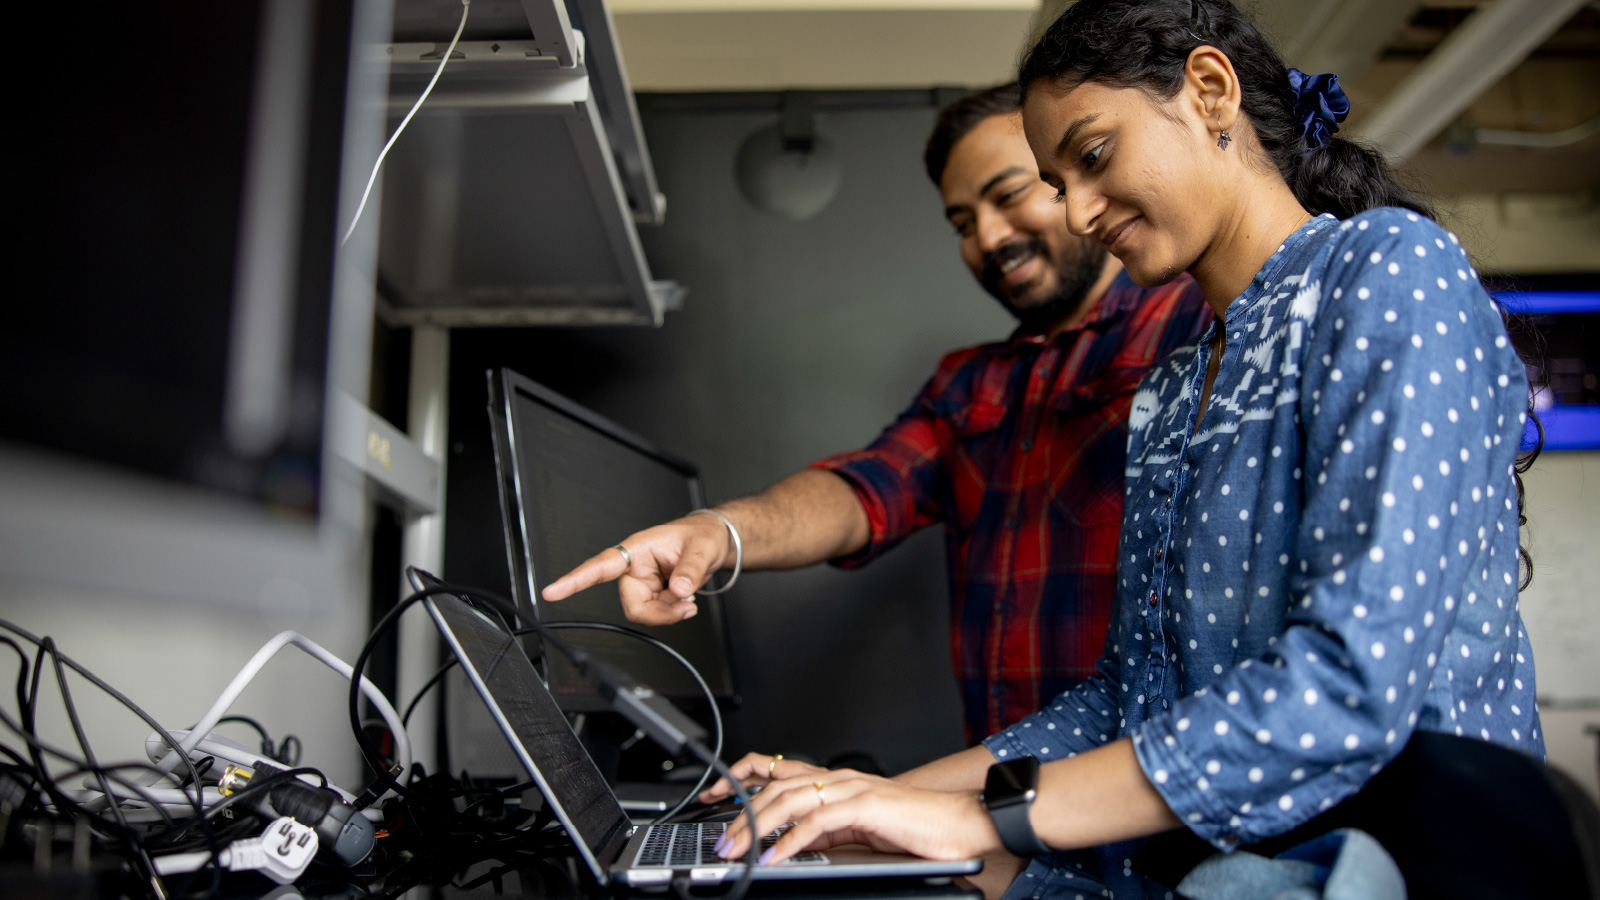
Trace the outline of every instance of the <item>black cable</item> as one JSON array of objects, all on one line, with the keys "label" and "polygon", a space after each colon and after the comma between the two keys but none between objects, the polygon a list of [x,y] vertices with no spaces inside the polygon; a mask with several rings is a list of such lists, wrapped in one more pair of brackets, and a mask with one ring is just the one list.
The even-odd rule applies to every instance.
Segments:
[{"label": "black cable", "polygon": [[[83,765],[74,771],[56,778],[43,768],[42,754],[39,760],[42,775],[48,783],[59,785],[63,779],[75,774],[90,773],[99,785],[121,837],[129,846],[133,864],[157,892],[161,892],[160,879],[137,831],[131,827],[110,784],[114,780],[127,785],[134,793],[157,809],[162,818],[170,820],[170,814],[155,802],[153,797],[132,783],[120,778],[113,779],[109,771],[98,763],[82,725],[66,677],[61,655],[52,637],[45,636],[41,639],[35,661],[31,691],[34,704],[29,710],[35,713],[39,690],[39,679],[45,657],[49,656],[61,699],[82,756]],[[77,759],[59,750],[52,750],[52,754],[74,763]],[[44,744],[34,744],[35,751],[40,753]],[[31,719],[27,724],[31,731],[36,725]]]},{"label": "black cable", "polygon": [[[99,766],[82,725],[66,679],[65,670],[52,637],[45,636],[40,646],[40,652],[36,658],[41,660],[46,652],[50,654],[57,683],[73,732],[88,768],[93,771],[104,795],[108,798],[114,797],[111,786],[104,773],[99,771]],[[108,804],[120,827],[127,829],[129,825],[122,813],[120,803],[113,800]],[[200,775],[196,769],[195,781],[199,783]],[[150,873],[154,875],[154,866],[150,863]],[[149,863],[148,857],[144,856],[142,862]],[[199,793],[201,789],[197,787],[195,792]]]},{"label": "black cable", "polygon": [[[502,617],[505,631],[516,633],[515,622],[521,621],[564,655],[581,671],[589,665],[589,654],[573,647],[542,623],[520,614],[512,602],[493,592],[441,583],[415,591],[396,604],[374,627],[352,667],[348,712],[352,728],[364,757],[376,774],[375,784],[367,789],[378,796],[390,788],[406,799],[421,800],[417,793],[403,785],[387,767],[364,733],[359,707],[359,688],[363,670],[379,639],[411,605],[433,596],[442,595],[471,598],[486,604]],[[749,890],[760,855],[760,837],[749,794],[732,772],[713,752],[692,739],[687,748],[706,765],[728,779],[738,798],[748,819],[751,842],[746,854],[746,864],[737,883],[718,900],[741,900]]]},{"label": "black cable", "polygon": [[[716,727],[716,738],[713,753],[720,757],[724,736],[724,726],[717,712],[715,696],[701,675],[683,656],[660,640],[639,631],[610,623],[590,622],[543,622],[543,628],[555,630],[566,629],[594,630],[624,635],[647,643],[669,655],[686,669],[701,689],[712,709]],[[402,725],[408,724],[412,714],[427,692],[440,682],[458,662],[453,656],[436,670],[412,698],[402,716]],[[704,787],[712,771],[708,766],[702,776],[678,802],[649,823],[653,825],[661,824],[682,810]],[[513,636],[540,634],[539,628],[523,628],[510,631]]]},{"label": "black cable", "polygon": [[[164,826],[176,827],[177,821],[166,808],[166,804],[156,801],[153,796],[147,793],[147,786],[120,777],[115,774],[120,769],[141,769],[154,772],[158,771],[153,765],[135,762],[104,766],[93,764],[84,764],[60,774],[63,780],[87,774],[94,774],[103,781],[108,779],[116,782],[135,794],[138,799],[150,805],[153,811],[162,817]],[[101,793],[110,795],[103,783]]]},{"label": "black cable", "polygon": [[[716,900],[742,900],[752,883],[761,852],[761,836],[757,829],[757,820],[751,805],[751,798],[746,789],[734,775],[729,767],[698,742],[690,742],[689,749],[709,767],[728,780],[739,800],[743,812],[746,816],[750,833],[750,845],[745,854],[745,867],[735,885]],[[682,895],[685,900],[693,900],[684,888]]]},{"label": "black cable", "polygon": [[261,739],[263,750],[270,754],[274,746],[271,736],[257,720],[243,715],[231,714],[220,717],[215,724],[238,723],[246,725],[256,732]]},{"label": "black cable", "polygon": [[408,725],[411,716],[427,692],[437,685],[457,663],[456,659],[452,656],[449,660],[439,667],[419,689],[408,704],[401,718],[403,727]]},{"label": "black cable", "polygon": [[[720,759],[724,738],[724,727],[716,706],[716,699],[708,685],[698,671],[678,652],[660,640],[636,630],[608,623],[586,622],[554,622],[545,624],[545,628],[594,630],[625,635],[646,642],[672,657],[686,669],[703,692],[711,709],[716,728],[715,744],[712,750],[712,755]],[[703,790],[713,770],[707,766],[700,778],[674,805],[651,821],[650,825],[662,824],[677,814]],[[523,629],[512,633],[518,636],[533,629]]]},{"label": "black cable", "polygon": [[263,779],[252,779],[248,785],[229,795],[205,810],[202,817],[207,820],[213,819],[223,811],[240,802],[257,794],[266,792],[303,774],[317,775],[321,788],[328,789],[328,781],[324,773],[313,767],[297,767],[276,772]]},{"label": "black cable", "polygon": [[[282,742],[275,744],[269,732],[257,720],[243,715],[231,714],[220,717],[215,724],[234,723],[244,724],[256,732],[261,739],[259,750],[263,756],[281,764],[291,766],[298,765],[301,748],[300,739],[294,735],[286,735]],[[295,752],[289,752],[292,745]]]},{"label": "black cable", "polygon": [[327,788],[327,778],[320,770],[310,767],[300,767],[276,772],[266,777],[252,780],[246,786],[207,808],[200,814],[179,824],[175,832],[163,836],[163,848],[183,839],[196,824],[207,824],[227,809],[256,795],[270,790],[302,774],[312,774],[319,778],[321,787]]},{"label": "black cable", "polygon": [[[164,726],[136,703],[79,663],[57,650],[51,641],[50,652],[58,667],[65,664],[132,712],[147,724],[175,751],[181,745]],[[37,673],[33,693],[28,696],[21,695],[22,685],[19,675],[19,701],[21,705],[22,727],[13,729],[23,736],[33,754],[40,754],[44,745],[34,746],[37,739],[34,734],[37,694]],[[128,832],[122,838],[136,850],[148,870],[152,889],[158,896],[164,893],[160,879],[144,854],[138,833]],[[35,674],[39,666],[39,656],[45,652],[45,640],[5,619],[0,619],[0,628],[18,636],[40,648],[34,662]],[[41,770],[41,785],[48,785],[46,792],[67,802],[66,808],[78,808],[87,813],[89,809],[72,803],[49,781],[47,770]],[[185,753],[177,751],[181,763],[188,767],[191,781],[199,785],[201,779],[192,759]],[[213,841],[213,861],[217,858],[221,848]],[[193,803],[198,814],[200,801],[197,790]],[[8,641],[25,661],[25,656],[14,642]],[[108,796],[105,801],[115,807],[117,800]],[[52,747],[52,754],[71,760],[71,756],[56,753]],[[139,787],[129,783],[129,788],[142,793]],[[37,758],[42,762],[42,754]]]},{"label": "black cable", "polygon": [[537,785],[536,781],[526,781],[502,788],[489,790],[485,796],[468,804],[459,813],[464,815],[485,802],[495,799],[508,799],[512,794],[521,793]]},{"label": "black cable", "polygon": [[[348,701],[350,724],[364,759],[375,774],[373,785],[366,791],[378,797],[390,790],[409,800],[419,800],[418,795],[400,782],[364,733],[360,711],[360,685],[365,665],[375,650],[378,641],[394,624],[402,613],[414,604],[434,595],[469,596],[488,604],[510,624],[520,618],[513,603],[492,592],[450,586],[442,584],[416,591],[401,600],[374,626],[352,668]],[[571,648],[551,634],[546,638],[569,655],[576,653],[579,659],[587,659],[586,655]]]},{"label": "black cable", "polygon": [[[199,775],[192,761],[187,754],[177,750],[181,745],[165,727],[136,703],[83,666],[64,654],[60,654],[61,661],[130,710],[147,724],[181,757],[180,762],[188,766],[192,780],[199,781]],[[41,639],[5,619],[0,619],[0,627],[36,645],[40,645]]]},{"label": "black cable", "polygon": [[[159,772],[156,767],[141,763],[130,763],[112,767],[83,765],[66,773],[62,777],[92,772],[103,781],[114,781],[140,797],[168,822],[173,821],[163,804],[147,793],[146,787],[116,774],[114,768],[140,768]],[[142,863],[147,869],[150,887],[159,897],[166,893],[144,847],[144,840],[137,831],[129,827],[122,814],[118,799],[111,797],[111,805],[116,815],[119,832],[112,835],[128,848],[134,857],[136,868]],[[49,795],[57,810],[56,818],[67,820],[67,811],[92,823],[109,824],[101,817],[65,796],[53,780],[34,771],[33,776],[42,793]],[[21,736],[35,753],[47,753],[72,763],[84,762],[64,751],[40,740],[0,709],[0,722]],[[214,862],[218,857],[222,846],[208,829],[206,837]],[[213,882],[210,893],[214,893],[220,882],[220,874]],[[158,773],[167,778],[169,773]]]},{"label": "black cable", "polygon": [[62,659],[51,637],[45,635],[40,642],[35,662],[32,692],[34,698],[38,698],[38,676],[44,656],[49,653],[61,697],[76,739],[87,766],[99,784],[114,818],[122,832],[129,836],[135,865],[159,895],[164,893],[159,875],[152,860],[134,834],[122,810],[120,801],[115,798],[107,775],[99,767],[75,706],[67,680]]}]

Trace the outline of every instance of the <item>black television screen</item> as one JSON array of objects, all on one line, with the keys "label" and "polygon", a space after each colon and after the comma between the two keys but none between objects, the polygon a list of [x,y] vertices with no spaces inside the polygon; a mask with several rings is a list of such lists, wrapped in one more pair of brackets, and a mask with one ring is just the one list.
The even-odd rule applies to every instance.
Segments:
[{"label": "black television screen", "polygon": [[[27,159],[23,191],[39,195],[29,210],[27,265],[42,276],[10,329],[12,373],[4,381],[0,437],[211,488],[310,518],[318,509],[339,177],[352,26],[352,0],[241,0],[207,4],[169,2],[104,4],[72,19],[72,52],[56,41],[27,41],[39,59],[35,118],[17,145]],[[63,33],[54,11],[40,33]]]}]

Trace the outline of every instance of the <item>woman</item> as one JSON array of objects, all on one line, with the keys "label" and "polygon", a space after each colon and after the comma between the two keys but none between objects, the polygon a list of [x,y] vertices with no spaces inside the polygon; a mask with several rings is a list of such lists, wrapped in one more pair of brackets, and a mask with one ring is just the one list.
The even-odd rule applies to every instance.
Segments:
[{"label": "woman", "polygon": [[[1001,847],[1000,835],[976,794],[993,762],[1030,754],[1044,763],[1029,821],[1040,843],[1055,850],[1098,848],[1100,880],[1116,886],[1133,854],[1124,842],[1183,825],[1222,850],[1285,832],[1356,792],[1420,730],[1468,735],[1543,756],[1530,651],[1517,610],[1519,492],[1515,465],[1528,389],[1522,365],[1461,247],[1368,151],[1332,136],[1348,107],[1335,79],[1286,71],[1264,38],[1225,0],[1080,0],[1052,27],[1022,65],[1025,129],[1045,180],[1060,191],[1070,231],[1100,239],[1142,286],[1192,273],[1218,320],[1199,345],[1177,352],[1142,381],[1133,404],[1117,610],[1095,678],[982,745],[889,781],[747,757],[739,774],[778,778],[755,800],[761,829],[796,820],[769,858],[781,859],[809,844],[862,840],[931,857],[983,855]],[[1090,884],[1036,859],[1024,876],[1062,886]],[[730,828],[725,854],[741,854],[749,835],[741,824]]]}]

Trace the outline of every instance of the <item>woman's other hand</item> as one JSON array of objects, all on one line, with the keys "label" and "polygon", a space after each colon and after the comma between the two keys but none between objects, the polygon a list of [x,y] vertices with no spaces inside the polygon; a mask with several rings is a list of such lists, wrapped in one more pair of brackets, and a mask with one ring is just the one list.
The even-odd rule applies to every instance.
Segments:
[{"label": "woman's other hand", "polygon": [[[796,823],[762,856],[762,864],[778,863],[805,849],[824,849],[857,842],[883,852],[905,853],[932,859],[953,860],[977,857],[1001,849],[1001,840],[976,792],[943,792],[923,790],[852,770],[814,770],[795,777],[784,777],[772,782],[751,802],[760,835],[769,834],[788,821]],[[748,818],[742,817],[731,823],[717,849],[727,859],[739,859],[750,845]]]},{"label": "woman's other hand", "polygon": [[[795,760],[786,759],[781,754],[773,755],[749,753],[729,767],[733,774],[746,788],[765,785],[777,779],[796,778],[827,772],[823,768]],[[727,778],[723,777],[699,794],[698,798],[702,803],[711,804],[725,800],[735,793]]]}]

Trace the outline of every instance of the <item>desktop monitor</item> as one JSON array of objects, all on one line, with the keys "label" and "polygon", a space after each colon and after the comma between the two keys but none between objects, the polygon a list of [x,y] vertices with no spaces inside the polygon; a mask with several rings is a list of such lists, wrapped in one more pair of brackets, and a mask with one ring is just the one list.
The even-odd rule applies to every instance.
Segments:
[{"label": "desktop monitor", "polygon": [[24,130],[21,190],[39,189],[24,228],[28,269],[42,275],[9,324],[9,373],[0,384],[0,438],[114,465],[264,505],[278,514],[315,519],[321,498],[324,402],[332,344],[342,173],[352,117],[382,121],[347,103],[358,19],[379,14],[367,0],[239,0],[210,4],[105,4],[83,20],[82,46],[97,47],[66,66],[43,50],[36,65],[50,69],[40,118]]},{"label": "desktop monitor", "polygon": [[[697,468],[665,453],[611,421],[510,370],[488,373],[498,486],[515,602],[544,622],[587,621],[634,627],[624,617],[614,584],[599,585],[556,604],[538,596],[543,587],[578,564],[636,531],[674,519],[704,504]],[[699,598],[700,614],[671,626],[647,628],[647,633],[672,647],[694,665],[719,700],[737,700],[722,595]],[[672,700],[691,701],[704,695],[681,665],[654,646],[618,634],[576,630],[562,633],[573,645],[613,662]],[[549,687],[565,710],[586,711],[609,708],[565,660],[546,657]]]}]

